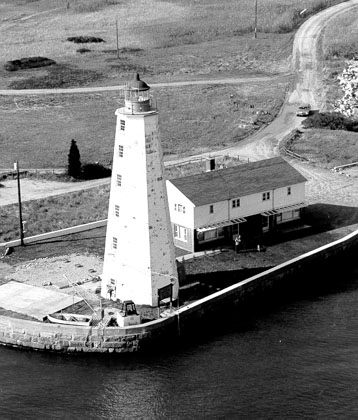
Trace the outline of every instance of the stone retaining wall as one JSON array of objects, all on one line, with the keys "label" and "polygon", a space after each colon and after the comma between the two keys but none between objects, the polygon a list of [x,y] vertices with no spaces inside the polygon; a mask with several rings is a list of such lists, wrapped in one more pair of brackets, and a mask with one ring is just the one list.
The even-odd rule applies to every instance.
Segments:
[{"label": "stone retaining wall", "polygon": [[143,350],[162,341],[170,342],[179,335],[195,330],[198,321],[202,322],[204,318],[214,315],[221,309],[238,304],[248,296],[254,296],[258,293],[266,291],[281,282],[288,284],[296,279],[298,273],[302,276],[306,273],[313,271],[315,267],[323,264],[329,259],[344,255],[356,248],[358,243],[358,230],[344,238],[305,254],[211,295],[179,309],[171,317],[160,319],[136,326],[122,328],[114,327],[101,328],[95,327],[76,327],[65,325],[45,323],[0,316],[0,343],[6,345],[36,349],[67,352],[104,352],[109,353],[118,352],[122,353]]},{"label": "stone retaining wall", "polygon": [[8,346],[29,348],[31,349],[64,352],[94,352],[98,353],[129,352],[134,352],[157,340],[160,340],[163,332],[168,333],[171,328],[175,321],[175,317],[157,320],[149,323],[134,327],[119,328],[115,327],[100,328],[98,327],[79,327],[67,325],[44,323],[3,316],[0,316],[0,343]]}]

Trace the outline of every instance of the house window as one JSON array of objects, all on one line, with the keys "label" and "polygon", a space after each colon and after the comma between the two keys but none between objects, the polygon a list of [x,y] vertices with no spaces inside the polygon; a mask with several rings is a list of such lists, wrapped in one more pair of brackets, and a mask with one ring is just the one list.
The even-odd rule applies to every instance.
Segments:
[{"label": "house window", "polygon": [[291,187],[287,187],[287,195],[291,195]]},{"label": "house window", "polygon": [[120,120],[120,130],[124,131],[125,129],[125,121],[124,120]]},{"label": "house window", "polygon": [[281,223],[287,222],[292,220],[297,219],[300,217],[300,209],[296,209],[298,210],[289,211],[281,213],[276,216],[276,221],[278,224]]},{"label": "house window", "polygon": [[264,192],[262,195],[262,200],[265,201],[270,200],[270,192]]},{"label": "house window", "polygon": [[180,204],[174,204],[174,209],[179,212],[185,213],[185,206],[184,206]]},{"label": "house window", "polygon": [[115,237],[113,237],[113,243],[112,241],[113,247],[113,249],[117,249],[118,239]]},{"label": "house window", "polygon": [[183,228],[183,241],[187,242],[188,239],[187,230],[186,228]]},{"label": "house window", "polygon": [[119,209],[120,209],[119,205],[115,205],[115,216],[118,217],[119,217]]},{"label": "house window", "polygon": [[232,208],[235,208],[240,207],[240,199],[236,199],[232,200]]},{"label": "house window", "polygon": [[175,238],[182,241],[187,242],[188,238],[188,235],[187,228],[174,224],[174,238]]},{"label": "house window", "polygon": [[209,213],[214,213],[214,205],[210,205],[209,208]]},{"label": "house window", "polygon": [[224,237],[224,228],[219,228],[215,229],[211,229],[203,232],[199,232],[197,233],[197,237],[199,242],[211,241]]},{"label": "house window", "polygon": [[212,230],[205,231],[204,234],[204,240],[213,240],[217,238],[217,231],[216,229],[212,229]]},{"label": "house window", "polygon": [[122,184],[122,175],[118,174],[117,175],[117,186],[121,186]]},{"label": "house window", "polygon": [[123,145],[119,145],[118,147],[119,157],[123,157],[123,149],[124,151]]},{"label": "house window", "polygon": [[223,227],[219,228],[217,230],[217,237],[220,238],[224,236],[224,232],[225,232]]}]

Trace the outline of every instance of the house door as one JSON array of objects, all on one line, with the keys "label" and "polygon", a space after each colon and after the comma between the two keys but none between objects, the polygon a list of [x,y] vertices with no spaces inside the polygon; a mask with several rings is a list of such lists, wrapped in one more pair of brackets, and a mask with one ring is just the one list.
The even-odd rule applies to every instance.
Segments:
[{"label": "house door", "polygon": [[269,224],[270,220],[269,216],[262,216],[262,231],[265,232],[269,231]]}]

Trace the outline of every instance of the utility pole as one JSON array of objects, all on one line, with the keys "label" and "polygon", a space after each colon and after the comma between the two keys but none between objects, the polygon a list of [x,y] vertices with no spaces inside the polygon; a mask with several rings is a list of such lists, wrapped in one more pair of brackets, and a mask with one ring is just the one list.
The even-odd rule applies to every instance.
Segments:
[{"label": "utility pole", "polygon": [[116,18],[116,39],[117,53],[117,57],[119,60],[119,42],[118,27],[118,21]]},{"label": "utility pole", "polygon": [[258,38],[257,37],[257,11],[258,13],[257,6],[257,0],[255,0],[255,15],[254,30],[254,39]]},{"label": "utility pole", "polygon": [[17,178],[18,196],[18,200],[19,216],[20,236],[21,247],[22,246],[24,246],[24,234],[22,217],[22,213],[21,196],[20,184],[19,165],[17,160],[14,164],[14,170],[18,171],[17,172]]}]

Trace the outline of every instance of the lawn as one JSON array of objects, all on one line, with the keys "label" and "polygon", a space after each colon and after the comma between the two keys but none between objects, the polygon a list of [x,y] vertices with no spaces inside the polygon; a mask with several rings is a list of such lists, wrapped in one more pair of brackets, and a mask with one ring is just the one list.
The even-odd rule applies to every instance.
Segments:
[{"label": "lawn", "polygon": [[[110,186],[106,185],[85,190],[54,196],[44,199],[27,201],[22,204],[22,212],[23,220],[26,220],[28,225],[26,236],[30,236],[91,222],[106,219],[107,217]],[[15,204],[0,207],[0,243],[15,239],[18,233],[18,208]],[[205,161],[200,160],[189,164],[171,166],[166,168],[166,177],[169,179],[196,173],[200,173],[205,171]],[[241,163],[238,159],[224,156],[217,160],[217,167],[223,167],[234,166]]]},{"label": "lawn", "polygon": [[[121,99],[118,92],[103,92],[94,94],[3,97],[0,106],[1,125],[0,130],[0,168],[11,168],[15,159],[20,162],[22,168],[57,168],[66,166],[71,139],[75,139],[79,148],[82,162],[99,162],[105,165],[111,165],[116,121],[114,112],[120,105]],[[284,99],[287,85],[285,81],[274,80],[270,83],[264,82],[248,84],[228,85],[204,85],[175,88],[154,88],[153,92],[157,99],[163,151],[165,155],[188,155],[230,146],[273,119],[278,112]],[[266,114],[258,115],[263,109]]]},{"label": "lawn", "polygon": [[310,163],[327,169],[331,169],[335,166],[342,165],[358,161],[358,148],[357,133],[340,130],[316,129],[307,129],[301,135],[296,137],[292,142],[287,142],[286,147],[291,151],[309,159]]},{"label": "lawn", "polygon": [[[323,211],[328,212],[330,216],[331,225],[326,227],[326,231],[300,238],[286,241],[268,246],[266,252],[251,252],[235,254],[230,248],[223,253],[213,256],[207,256],[185,262],[186,273],[190,276],[194,276],[214,272],[225,272],[233,270],[243,270],[243,274],[247,277],[256,273],[249,270],[264,268],[268,268],[284,262],[343,237],[357,229],[358,215],[356,209],[350,220],[350,224],[343,220],[338,224],[333,223],[341,211],[341,206],[332,206],[328,209],[323,209],[319,206],[313,206],[307,210],[313,223],[319,226]],[[104,253],[106,227],[50,240],[39,243],[30,244],[24,247],[16,247],[14,253],[4,259],[4,262],[12,265],[40,258],[52,257],[73,254],[90,254],[103,257]],[[191,281],[197,281],[198,278],[193,277]],[[4,251],[0,249],[0,253]]]}]

